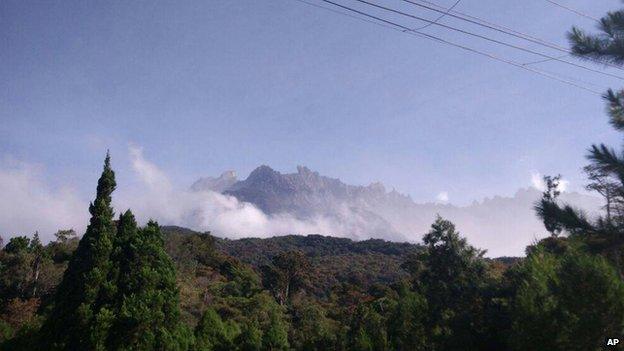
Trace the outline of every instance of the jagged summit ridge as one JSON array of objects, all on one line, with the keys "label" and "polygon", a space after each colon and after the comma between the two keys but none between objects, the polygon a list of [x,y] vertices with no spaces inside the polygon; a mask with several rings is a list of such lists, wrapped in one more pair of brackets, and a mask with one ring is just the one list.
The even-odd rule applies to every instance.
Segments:
[{"label": "jagged summit ridge", "polygon": [[[416,203],[408,196],[394,189],[389,191],[380,181],[366,186],[348,185],[338,179],[324,176],[304,166],[298,166],[296,173],[281,173],[266,165],[262,165],[251,172],[245,180],[237,180],[234,172],[227,172],[216,178],[208,177],[202,178],[193,184],[192,189],[196,191],[211,190],[232,196],[240,201],[251,203],[268,215],[286,214],[304,220],[330,219],[332,223],[345,224],[321,234],[348,237],[356,239],[379,238],[396,241],[418,241],[438,215],[452,220],[463,233],[477,246],[490,248],[490,255],[519,255],[528,242],[547,234],[533,211],[534,204],[540,197],[542,192],[533,188],[520,189],[512,196],[495,196],[461,207],[450,204],[430,203]],[[561,201],[592,211],[600,207],[600,201],[595,197],[573,192],[561,194]]]},{"label": "jagged summit ridge", "polygon": [[210,191],[222,192],[228,189],[238,181],[237,176],[235,171],[230,170],[224,172],[218,177],[202,177],[192,184],[191,188],[193,191],[212,190]]}]

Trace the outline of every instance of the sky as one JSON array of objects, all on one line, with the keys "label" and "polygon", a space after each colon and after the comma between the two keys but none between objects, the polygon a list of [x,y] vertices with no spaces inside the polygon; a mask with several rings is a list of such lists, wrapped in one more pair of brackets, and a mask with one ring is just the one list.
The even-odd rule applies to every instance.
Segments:
[{"label": "sky", "polygon": [[[442,201],[461,205],[493,195],[511,195],[520,188],[529,186],[536,174],[562,174],[571,190],[582,190],[584,179],[581,170],[587,148],[598,141],[617,146],[622,138],[609,127],[600,96],[479,55],[347,17],[294,0],[137,2],[53,1],[0,1],[0,185],[6,189],[37,188],[20,201],[4,200],[5,222],[19,216],[17,203],[36,202],[43,193],[47,198],[37,208],[61,206],[65,217],[92,195],[106,150],[110,148],[121,191],[137,185],[132,150],[139,149],[177,185],[185,188],[198,178],[235,169],[242,178],[259,165],[266,164],[281,172],[293,172],[299,164],[351,184],[368,184],[377,180],[410,196],[417,202]],[[462,0],[455,9],[567,47],[565,34],[574,24],[592,31],[595,22],[541,0]],[[523,63],[541,58],[430,25],[425,32]],[[624,85],[623,81],[554,62],[532,66],[569,77],[599,92]],[[618,0],[563,0],[559,1],[597,18],[622,6]],[[446,17],[439,22],[556,55],[561,54]],[[439,16],[397,0],[377,1],[432,20]],[[422,21],[388,16],[411,28],[421,26]],[[431,0],[448,8],[455,0]],[[335,0],[362,9],[355,0]],[[581,63],[602,70],[591,63]]]}]

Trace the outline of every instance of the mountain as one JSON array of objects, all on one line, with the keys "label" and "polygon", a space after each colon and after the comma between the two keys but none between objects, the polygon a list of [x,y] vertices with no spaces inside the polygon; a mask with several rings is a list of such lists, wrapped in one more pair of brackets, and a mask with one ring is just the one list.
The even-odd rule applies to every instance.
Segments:
[{"label": "mountain", "polygon": [[222,192],[228,189],[237,182],[237,176],[235,171],[230,170],[222,173],[219,177],[203,177],[199,179],[191,185],[191,190],[196,191],[209,190],[221,193]]},{"label": "mountain", "polygon": [[[314,233],[357,239],[379,238],[388,240],[418,242],[438,214],[452,221],[473,245],[487,249],[490,256],[520,256],[526,246],[547,234],[533,211],[534,203],[541,197],[541,192],[534,188],[519,189],[512,197],[497,196],[464,206],[434,203],[416,203],[408,196],[394,190],[388,191],[382,183],[373,183],[367,186],[348,185],[337,179],[324,176],[300,165],[296,173],[284,174],[264,165],[253,170],[245,180],[237,180],[233,172],[227,172],[217,178],[202,178],[193,184],[192,191],[215,191],[234,197],[244,203],[250,203],[269,216],[289,215],[301,220],[331,223],[324,227],[328,232]],[[596,211],[601,205],[599,198],[579,193],[565,192],[559,197],[563,201],[591,212]]]},{"label": "mountain", "polygon": [[[389,195],[381,183],[374,183],[368,186],[354,186],[345,184],[337,179],[322,176],[302,166],[297,167],[297,173],[289,174],[282,174],[263,164],[251,172],[247,179],[235,182],[221,193],[232,196],[245,203],[251,203],[268,215],[276,215],[287,214],[299,220],[326,223],[331,223],[322,226],[334,229],[339,233],[322,233],[361,239],[372,237],[379,237],[395,241],[406,241],[407,237],[398,232],[387,220],[374,211],[370,205]],[[216,178],[201,178],[191,188],[195,191],[215,191],[215,185],[223,176]],[[397,198],[402,195],[395,193]]]}]

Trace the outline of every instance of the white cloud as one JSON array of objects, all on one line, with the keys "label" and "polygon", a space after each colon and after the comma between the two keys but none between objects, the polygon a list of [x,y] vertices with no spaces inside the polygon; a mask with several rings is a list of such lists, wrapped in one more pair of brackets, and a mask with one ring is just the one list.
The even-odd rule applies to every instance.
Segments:
[{"label": "white cloud", "polygon": [[183,226],[198,230],[209,230],[218,235],[226,235],[231,238],[236,238],[253,236],[260,237],[289,234],[305,234],[318,233],[357,238],[359,234],[364,235],[367,222],[358,214],[352,213],[348,208],[338,209],[338,218],[320,217],[308,220],[300,220],[288,214],[268,215],[250,203],[239,201],[234,197],[210,191],[195,192],[186,188],[176,189],[165,173],[154,164],[146,159],[141,148],[132,145],[129,149],[133,171],[141,185],[118,194],[115,208],[122,209],[130,208],[140,221],[144,222],[151,218],[158,220],[162,224],[170,224]]},{"label": "white cloud", "polygon": [[[163,224],[179,225],[202,231],[209,230],[218,235],[234,238],[255,236],[260,237],[289,234],[310,234],[315,233],[361,239],[368,238],[370,229],[365,213],[355,213],[347,206],[336,206],[332,217],[318,216],[311,219],[301,220],[289,214],[268,215],[251,203],[242,202],[233,197],[210,191],[194,192],[185,187],[177,188],[160,168],[145,158],[141,147],[129,146],[129,152],[133,174],[139,184],[128,185],[119,184],[118,189],[113,195],[113,206],[117,214],[130,208],[142,224],[153,218]],[[76,191],[67,187],[56,188],[47,183],[42,169],[30,164],[5,161],[0,164],[0,233],[5,239],[17,235],[31,235],[38,230],[43,241],[53,240],[56,230],[74,228],[80,236],[84,233],[89,217],[88,209],[89,201],[79,197]]]},{"label": "white cloud", "polygon": [[533,172],[531,176],[531,180],[532,186],[538,190],[543,191],[547,188],[543,180],[543,178],[541,174],[537,172]]},{"label": "white cloud", "polygon": [[444,191],[441,191],[436,197],[436,198],[438,202],[447,203],[449,200],[449,196],[448,192]]},{"label": "white cloud", "polygon": [[66,229],[73,228],[80,233],[86,228],[88,217],[88,202],[81,200],[73,189],[65,187],[54,188],[45,182],[42,169],[34,165],[5,159],[0,162],[0,233],[5,239],[18,235],[31,235],[38,230],[43,241],[51,240],[58,229]]},{"label": "white cloud", "polygon": [[[531,183],[534,188],[541,191],[545,191],[546,189],[546,185],[543,179],[543,176],[538,172],[532,172],[531,179]],[[561,179],[559,182],[558,190],[562,192],[564,192],[568,190],[570,182],[569,181],[565,179]]]}]

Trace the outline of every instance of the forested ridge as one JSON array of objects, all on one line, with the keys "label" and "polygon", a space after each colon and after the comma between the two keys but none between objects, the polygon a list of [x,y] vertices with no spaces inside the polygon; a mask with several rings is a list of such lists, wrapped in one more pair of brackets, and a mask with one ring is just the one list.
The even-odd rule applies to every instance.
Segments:
[{"label": "forested ridge", "polygon": [[[140,227],[131,210],[115,214],[111,204],[117,184],[110,156],[106,156],[93,203],[89,206],[90,222],[81,238],[72,230],[58,230],[55,240],[44,245],[37,235],[11,237],[0,249],[0,349],[5,350],[428,350],[602,350],[607,337],[621,337],[624,330],[624,155],[601,143],[588,150],[588,189],[602,196],[605,205],[602,214],[592,218],[558,200],[560,176],[545,177],[546,190],[534,209],[551,236],[527,246],[525,258],[485,259],[485,251],[472,246],[452,223],[439,216],[418,245],[372,240],[358,242],[315,235],[257,239],[228,240],[178,227],[162,227],[153,220]],[[575,27],[569,35],[576,56],[622,65],[624,61],[624,10],[607,14],[600,22],[601,34],[591,35]],[[605,95],[611,124],[619,131],[624,131],[624,91],[608,91]]]}]

